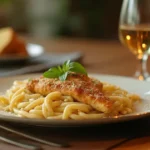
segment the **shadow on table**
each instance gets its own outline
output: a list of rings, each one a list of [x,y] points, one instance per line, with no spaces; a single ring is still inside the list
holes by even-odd
[[[95,126],[79,127],[64,127],[60,128],[56,127],[48,127],[28,126],[23,126],[25,125],[18,126],[18,124],[8,124],[14,127],[34,135],[50,140],[56,140],[61,139],[61,140],[70,142],[74,141],[91,141],[108,140],[112,140],[124,138],[130,138],[132,137],[137,138],[135,137],[149,136],[150,134],[150,119],[148,118],[143,118],[145,119],[140,119],[135,121],[131,121],[119,123],[107,124],[99,125]]]

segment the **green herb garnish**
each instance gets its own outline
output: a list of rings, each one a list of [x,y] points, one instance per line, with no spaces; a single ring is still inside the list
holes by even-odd
[[[32,81],[32,78],[29,78],[28,80],[29,82]]]
[[[49,69],[48,71],[44,72],[43,76],[47,78],[59,78],[59,80],[64,81],[66,80],[69,73],[73,72],[87,75],[87,73],[85,69],[80,63],[76,62],[70,62],[70,60],[69,60],[65,62],[63,62],[65,63],[61,66],[54,67]]]

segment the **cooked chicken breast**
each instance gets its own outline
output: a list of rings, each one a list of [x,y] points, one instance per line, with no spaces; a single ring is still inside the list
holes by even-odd
[[[39,93],[43,95],[47,95],[51,92],[58,91],[62,93],[63,95],[67,95],[71,96],[77,101],[87,104],[91,106],[95,109],[102,112],[109,113],[112,107],[113,103],[112,101],[111,101],[103,95],[102,90],[102,86],[103,86],[101,82],[95,79],[93,79],[85,75],[77,74],[73,73],[68,75],[67,80],[63,81],[58,80],[60,79],[54,78],[46,78],[42,77],[30,80],[27,85],[27,89],[32,92],[35,93]]]

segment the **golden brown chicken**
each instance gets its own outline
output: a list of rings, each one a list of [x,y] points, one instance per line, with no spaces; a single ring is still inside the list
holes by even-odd
[[[28,82],[27,87],[28,90],[34,93],[39,93],[43,95],[47,95],[51,92],[58,91],[62,93],[64,95],[72,96],[75,100],[83,103],[88,104],[94,108],[95,109],[99,111],[107,113],[110,112],[113,104],[113,102],[111,101],[103,95],[102,90],[102,88],[103,86],[101,82],[95,79],[93,79],[87,76],[82,74],[77,74],[73,73],[68,75],[67,80],[63,81],[58,80],[60,79],[54,78],[46,78],[42,77],[33,79]]]

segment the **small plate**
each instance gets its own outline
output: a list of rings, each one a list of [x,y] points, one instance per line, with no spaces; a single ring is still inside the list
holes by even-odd
[[[37,57],[42,55],[44,52],[44,48],[40,45],[36,44],[28,43],[26,46],[27,51],[29,55],[30,56],[11,56],[13,55],[5,56],[1,56],[0,59],[0,63],[11,63],[22,62],[26,61],[30,59],[37,58]]]
[[[16,117],[8,113],[0,111],[0,120],[3,120],[8,121],[13,123],[17,123],[21,124],[39,126],[44,126],[53,127],[51,126],[60,127],[75,127],[82,126],[97,125],[106,124],[117,123],[125,121],[133,120],[145,117],[150,116],[150,83],[148,82],[142,81],[138,81],[138,80],[126,77],[117,76],[105,75],[95,74],[91,74],[91,76],[96,78],[100,80],[101,81],[106,82],[117,85],[126,90],[137,94],[141,96],[143,102],[136,106],[136,112],[126,115],[122,115],[115,117],[103,118],[99,119],[87,120],[55,120],[35,119],[31,119]],[[31,78],[42,75],[40,74],[31,74],[27,75],[17,76],[12,77],[8,77],[0,78],[0,83],[4,86],[0,86],[0,93],[2,93],[6,91],[12,84],[14,80],[19,80]]]

